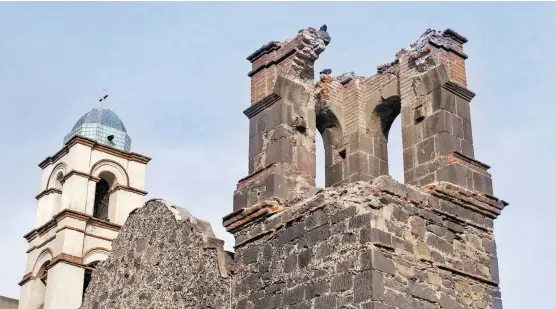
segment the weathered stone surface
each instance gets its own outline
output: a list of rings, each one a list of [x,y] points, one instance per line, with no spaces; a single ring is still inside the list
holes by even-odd
[[[16,299],[14,299],[6,297],[0,295],[0,309],[17,309],[19,304],[19,301]]]
[[[92,280],[87,290],[82,309],[181,308],[224,308],[230,303],[230,284],[233,267],[233,261],[230,253],[223,251],[223,242],[215,238],[209,223],[195,218],[184,209],[174,206],[163,200],[150,200],[141,208],[132,213],[113,244],[113,251],[107,260],[103,261],[93,273]],[[257,263],[259,254],[258,248],[242,251],[242,263]]]
[[[259,294],[266,286],[279,287],[272,291],[271,295],[281,295],[283,301],[263,308],[355,308],[482,309],[498,305],[499,300],[497,260],[492,230],[483,228],[484,215],[474,210],[485,201],[478,196],[467,200],[466,208],[459,201],[462,197],[453,185],[437,183],[433,192],[398,183],[388,176],[379,176],[371,182],[357,182],[324,189],[314,197],[286,207],[266,220],[272,220],[273,224],[251,224],[234,230],[235,236],[243,239],[242,244],[236,247],[236,261],[241,271],[234,275],[234,281],[243,287],[234,289],[233,304],[238,308],[249,308],[265,302],[270,293]],[[272,258],[253,262],[252,252],[272,252]],[[248,298],[245,304],[239,301]],[[271,275],[266,277],[267,268]]]

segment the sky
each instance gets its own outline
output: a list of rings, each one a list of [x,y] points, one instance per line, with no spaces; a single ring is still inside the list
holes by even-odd
[[[27,244],[22,236],[33,228],[41,171],[37,164],[60,149],[63,139],[80,116],[98,105],[101,89],[107,89],[110,96],[105,105],[121,117],[132,139],[132,151],[152,157],[146,176],[147,198],[162,197],[188,209],[196,216],[210,221],[218,237],[225,239],[227,248],[233,247],[233,238],[221,227],[221,218],[232,211],[232,197],[237,180],[247,175],[248,121],[241,111],[249,106],[249,62],[244,58],[269,41],[293,37],[302,28],[327,24],[332,41],[316,63],[316,71],[331,67],[334,75],[349,71],[365,76],[375,75],[377,65],[392,61],[396,52],[416,40],[428,27],[440,30],[452,28],[470,39],[464,48],[469,57],[466,63],[469,89],[477,93],[471,104],[476,159],[492,166],[494,194],[510,203],[495,223],[503,304],[505,309],[554,309],[552,278],[556,277],[554,227],[556,208],[550,200],[556,170],[554,162],[556,101],[552,91],[556,85],[556,20],[556,3],[409,3],[323,3],[60,3],[0,3],[0,14],[0,159],[3,175],[0,179],[0,249],[0,295],[19,298],[19,281],[24,273]],[[389,152],[392,177],[403,181],[399,118],[391,130]],[[318,184],[323,184],[324,168],[322,141],[317,139]]]

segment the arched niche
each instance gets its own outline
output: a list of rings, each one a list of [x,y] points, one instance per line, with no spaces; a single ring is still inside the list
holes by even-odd
[[[325,158],[325,186],[329,186],[337,181],[331,179],[330,168],[345,159],[346,154],[346,150],[344,147],[344,135],[340,119],[338,108],[331,104],[324,102],[317,101],[315,106],[316,120],[316,127],[321,136],[323,142]]]
[[[391,128],[393,123],[399,116],[401,112],[401,99],[397,77],[383,83],[383,87],[371,93],[366,113],[367,123],[366,130],[372,140],[373,148],[373,153],[376,158],[382,161],[382,165],[387,169],[381,169],[381,174],[388,174],[388,142]]]
[[[101,160],[94,164],[91,169],[90,175],[101,178],[103,177],[111,177],[111,179],[105,179],[111,183],[111,188],[118,184],[124,186],[129,186],[129,177],[125,169],[120,164],[116,162],[111,160],[105,159],[106,160]]]
[[[46,189],[50,189],[53,188],[57,189],[62,190],[63,183],[63,179],[66,174],[66,164],[62,162],[56,165],[52,171],[48,179]]]

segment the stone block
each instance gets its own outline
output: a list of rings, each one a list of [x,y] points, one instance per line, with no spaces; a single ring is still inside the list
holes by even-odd
[[[475,172],[473,172],[473,188],[474,190],[492,195],[493,194],[492,181],[491,177]]]
[[[369,174],[369,161],[368,154],[361,152],[355,152],[357,153],[353,153],[347,157],[348,175],[352,175],[358,173]]]
[[[450,154],[454,152],[461,152],[460,141],[457,137],[447,132],[441,132],[435,136],[435,141],[436,155],[441,156]]]
[[[372,302],[365,303],[361,305],[361,309],[396,309],[396,307],[393,307],[380,302],[370,301]]]
[[[460,97],[456,96],[456,105],[457,115],[461,118],[468,121],[471,121],[470,109],[470,105],[468,101]]]
[[[265,166],[268,166],[275,163],[292,163],[293,157],[292,153],[293,147],[291,141],[287,139],[281,139],[276,141],[272,141],[267,147],[266,151]]]
[[[417,144],[417,163],[420,164],[427,162],[435,158],[435,152],[434,137],[431,137]]]
[[[282,124],[290,125],[292,120],[292,106],[283,100],[280,100],[269,107],[265,110],[266,116],[265,130],[269,131],[277,127]]]
[[[405,149],[403,152],[403,157],[404,171],[408,171],[414,168],[415,166],[415,161],[414,163],[415,157],[415,153],[414,155],[415,148],[413,147],[412,147]]]
[[[441,181],[449,182],[467,189],[468,187],[466,174],[465,167],[457,163],[453,163],[439,169],[436,173],[436,180]]]
[[[348,182],[351,183],[357,182],[360,181],[370,181],[374,178],[373,177],[367,174],[361,173],[357,173],[352,175],[348,178]]]
[[[257,134],[261,133],[265,130],[266,126],[267,115],[265,111],[264,111],[257,114],[251,118],[249,120],[249,136],[251,137]]]
[[[387,256],[376,248],[372,248],[366,250],[361,253],[361,259],[360,257],[361,265],[361,270],[367,270],[369,269],[376,270],[393,275],[395,274],[395,267],[393,261],[392,263],[391,257]]]
[[[433,91],[432,102],[432,107],[433,111],[441,110],[445,110],[451,113],[456,113],[456,96],[450,92],[442,88],[438,88]]]
[[[263,148],[263,142],[262,133],[259,133],[249,138],[249,159],[253,159],[256,155],[261,153]]]
[[[266,190],[263,198],[266,199],[273,197],[283,198],[285,199],[289,199],[292,193],[293,184],[291,180],[281,175],[277,174],[272,174],[264,179]]]
[[[385,138],[380,136],[377,136],[373,137],[373,152],[369,153],[372,154],[376,157],[382,160],[387,161],[388,161],[388,159],[387,140],[383,139]]]
[[[301,173],[314,177],[316,176],[316,157],[315,153],[309,151],[301,147],[297,147],[296,166]]]
[[[450,255],[453,254],[453,246],[449,242],[442,238],[441,238],[434,234],[426,232],[426,243],[432,247],[442,252]]]
[[[467,141],[463,139],[460,140],[461,150],[462,154],[468,157],[473,158],[474,158],[474,148],[473,144],[472,144]]]
[[[344,163],[343,161],[335,164],[331,166],[325,168],[325,186],[328,187],[332,186],[342,181],[343,179],[343,169]]]
[[[304,86],[298,83],[283,76],[278,76],[274,88],[273,92],[281,97],[286,100],[295,104],[296,105],[305,106],[309,99],[311,94],[306,90]]]
[[[360,242],[362,243],[366,243],[370,242],[384,244],[382,245],[392,246],[392,238],[391,234],[385,232],[375,228],[365,228],[360,231]]]
[[[349,147],[350,153],[363,152],[369,154],[373,154],[373,141],[374,139],[372,135],[361,132],[354,132],[349,135]]]
[[[353,288],[353,278],[352,274],[348,273],[342,273],[344,274],[339,274],[334,276],[331,280],[331,292],[341,292],[349,290]]]
[[[299,303],[303,301],[304,293],[304,287],[299,285],[286,291],[284,295],[283,296],[283,301],[282,301],[284,305],[291,305]]]
[[[373,270],[361,272],[354,277],[354,303],[360,303],[365,302],[371,300],[380,300],[384,299],[385,290],[384,285],[384,279],[382,274]]]
[[[337,296],[332,294],[333,295],[324,295],[317,298],[316,297],[315,304],[315,308],[324,309],[336,309],[337,300]]]
[[[451,113],[443,110],[439,110],[425,119],[423,129],[423,136],[425,139],[435,135],[439,133],[444,132],[452,133],[452,124],[451,119],[452,121]]]
[[[370,213],[364,213],[364,214],[353,216],[349,221],[349,228],[352,229],[357,229],[366,227],[370,227],[372,218],[372,214]]]
[[[245,190],[237,190],[234,192],[233,203],[233,209],[234,211],[247,207],[247,189],[243,189]]]
[[[473,139],[472,135],[471,122],[468,120],[463,119],[463,135],[465,140],[470,143],[473,144]]]
[[[254,246],[256,247],[251,247],[243,249],[241,253],[242,253],[242,261],[244,265],[249,265],[247,264],[255,263],[258,261],[259,253],[259,247]]]
[[[325,210],[321,209],[314,212],[308,216],[305,220],[305,230],[311,230],[315,228],[319,227],[325,224],[328,224],[329,219],[328,215]]]
[[[420,283],[409,281],[408,284],[408,292],[413,296],[418,298],[427,300],[434,303],[438,301],[435,291],[433,290],[424,283]]]
[[[329,281],[319,281],[315,282],[312,282],[305,286],[305,299],[309,300],[315,297],[321,296],[326,294],[330,292],[330,288],[331,284]]]
[[[309,265],[311,261],[313,253],[312,249],[306,249],[299,253],[298,258],[298,267],[301,269]]]

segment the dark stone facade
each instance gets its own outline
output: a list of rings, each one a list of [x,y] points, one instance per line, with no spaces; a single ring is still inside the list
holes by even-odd
[[[216,239],[209,224],[190,215],[185,209],[173,206],[162,200],[150,200],[141,208],[132,213],[113,244],[112,252],[106,261],[101,262],[93,274],[91,282],[87,289],[82,309],[87,309],[186,308],[226,308],[230,302],[230,286],[233,257],[223,250],[223,241]]]
[[[235,309],[309,308],[320,309],[328,308],[435,309],[501,309],[495,241],[493,235],[493,221],[505,205],[502,201],[472,192],[448,183],[438,183],[421,189],[399,183],[388,176],[381,176],[370,182],[359,182],[326,189],[309,200],[287,207],[278,201],[267,201],[227,216],[224,223],[236,238],[235,264],[241,271],[234,276],[233,301]]]

